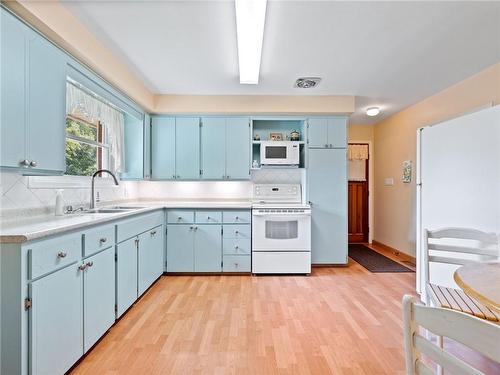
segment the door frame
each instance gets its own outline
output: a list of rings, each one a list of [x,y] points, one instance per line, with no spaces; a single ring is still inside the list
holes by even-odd
[[[374,187],[374,160],[373,156],[374,154],[373,141],[369,140],[363,140],[349,139],[347,144],[367,144],[369,157],[368,164],[368,210],[368,243],[372,243],[373,239],[374,227],[374,216],[373,206],[374,193],[373,195]]]

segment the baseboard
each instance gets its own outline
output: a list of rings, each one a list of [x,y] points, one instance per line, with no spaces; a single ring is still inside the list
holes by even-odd
[[[399,250],[380,242],[375,240],[372,240],[372,245],[380,247],[398,256],[402,260],[410,263],[414,265],[416,265],[416,258],[410,255],[400,251]]]

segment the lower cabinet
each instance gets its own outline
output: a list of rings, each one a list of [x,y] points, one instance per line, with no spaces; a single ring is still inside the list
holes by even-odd
[[[223,228],[219,225],[196,225],[194,228],[194,272],[222,272],[222,253],[221,249],[222,243],[222,236],[221,229]]]
[[[177,225],[167,225],[167,272],[193,272],[194,268],[193,235],[193,225],[189,225],[181,224]]]
[[[117,307],[116,316],[118,318],[135,302],[138,296],[137,283],[137,276],[138,272],[137,265],[137,253],[138,239],[136,236],[117,245],[116,250],[117,257],[116,266],[116,303]]]
[[[97,341],[113,324],[115,320],[115,271],[114,246],[84,260],[84,265],[85,269],[83,274],[84,296],[84,352],[87,352]]]
[[[163,234],[163,226],[158,226],[144,233],[139,236],[138,251],[138,295],[143,294],[149,287],[163,272],[164,257]]]
[[[32,307],[30,311],[30,324],[29,335],[31,362],[30,374],[64,374],[83,354],[83,288],[83,275],[84,271],[81,263],[75,263],[31,283],[29,287],[32,303]]]

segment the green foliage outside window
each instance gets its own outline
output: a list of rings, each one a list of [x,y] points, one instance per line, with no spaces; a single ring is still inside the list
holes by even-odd
[[[91,176],[97,169],[102,167],[100,160],[98,156],[99,152],[103,153],[103,148],[97,145],[86,143],[85,139],[96,143],[98,140],[98,131],[97,126],[76,120],[68,117],[66,121],[66,133],[71,136],[66,139],[66,175]]]

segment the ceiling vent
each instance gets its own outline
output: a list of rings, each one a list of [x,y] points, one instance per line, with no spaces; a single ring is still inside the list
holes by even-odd
[[[313,88],[317,86],[320,82],[322,78],[316,77],[303,77],[297,79],[293,87],[306,89],[309,88]]]

